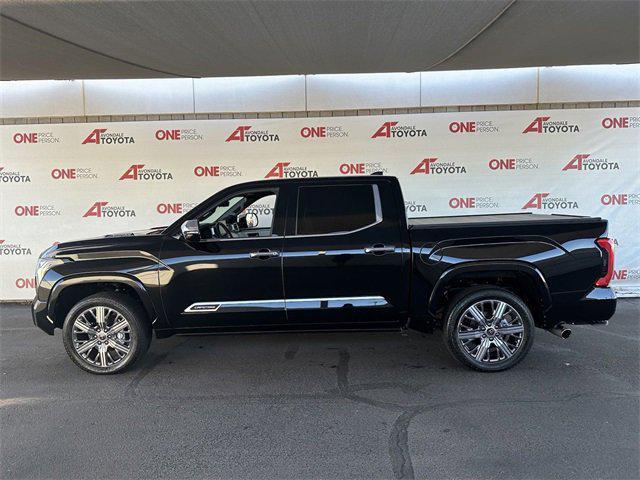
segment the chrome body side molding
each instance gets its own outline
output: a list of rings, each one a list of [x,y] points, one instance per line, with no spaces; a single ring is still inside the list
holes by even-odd
[[[189,306],[183,313],[213,313],[215,312],[226,313],[238,312],[239,313],[289,309],[326,309],[360,307],[386,307],[390,305],[383,296],[361,296],[359,297],[342,297],[320,298],[261,300],[239,301],[205,302],[198,302]]]

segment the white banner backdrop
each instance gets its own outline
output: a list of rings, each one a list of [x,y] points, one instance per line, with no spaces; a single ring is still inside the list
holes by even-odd
[[[640,213],[640,109],[616,109],[482,112],[350,117],[142,122],[0,126],[0,300],[33,298],[34,292],[33,270],[38,254],[53,243],[167,224],[210,195],[229,185],[254,179],[368,174],[378,170],[401,178],[408,217],[514,212],[555,213],[600,216],[609,219],[609,235],[617,240],[615,286],[620,294],[640,294],[640,245],[637,238]]]

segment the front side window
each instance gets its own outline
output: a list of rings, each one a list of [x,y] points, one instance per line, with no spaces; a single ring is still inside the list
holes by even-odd
[[[210,226],[217,222],[221,218],[227,213],[231,211],[235,207],[242,202],[244,203],[246,200],[245,196],[239,195],[241,196],[235,196],[220,203],[213,208],[200,222],[201,225]]]
[[[380,220],[380,214],[377,199],[377,188],[373,185],[335,185],[333,186],[316,186],[300,187],[298,191],[298,200],[296,230],[296,235],[314,235],[350,232],[373,224]]]
[[[272,231],[277,192],[272,190],[254,191],[237,194],[218,203],[198,219],[202,238],[236,238],[269,237],[273,235]]]

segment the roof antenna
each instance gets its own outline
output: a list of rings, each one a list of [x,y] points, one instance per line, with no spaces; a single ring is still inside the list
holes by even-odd
[[[383,172],[381,171],[378,171],[371,173],[371,175],[383,175]]]

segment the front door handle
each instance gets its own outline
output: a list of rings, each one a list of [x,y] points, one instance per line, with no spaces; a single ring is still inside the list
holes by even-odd
[[[252,252],[249,254],[250,258],[255,258],[264,259],[281,256],[279,251],[272,251],[268,249],[262,249],[256,252]]]
[[[367,246],[363,251],[367,254],[382,255],[386,253],[391,253],[395,251],[395,246],[389,246],[381,244],[376,244],[368,248]]]

